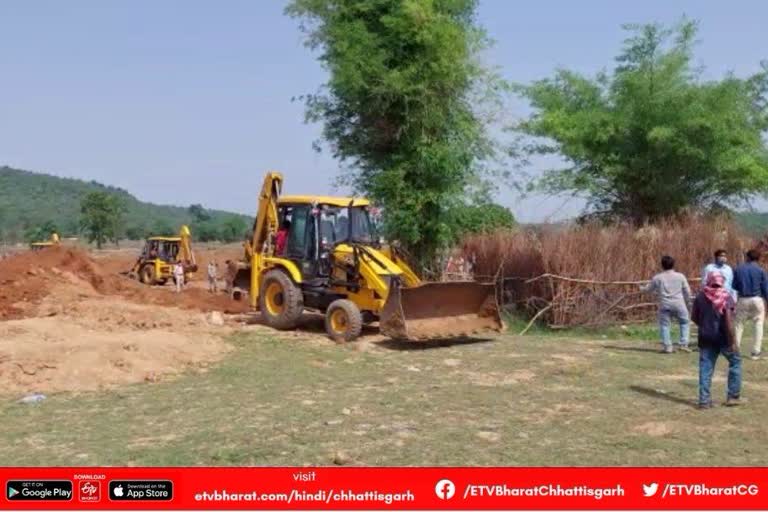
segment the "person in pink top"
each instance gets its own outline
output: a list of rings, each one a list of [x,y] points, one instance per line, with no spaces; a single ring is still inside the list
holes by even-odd
[[[289,231],[291,225],[290,221],[286,220],[282,224],[280,229],[277,233],[275,239],[275,255],[283,255],[285,251]]]

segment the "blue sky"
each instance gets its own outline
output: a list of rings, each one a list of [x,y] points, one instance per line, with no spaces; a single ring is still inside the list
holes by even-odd
[[[326,76],[310,51],[304,47],[295,21],[283,15],[284,1],[270,0],[184,1],[0,0],[0,164],[65,176],[96,180],[125,188],[143,200],[184,205],[195,203],[252,214],[263,174],[266,169],[279,169],[286,175],[286,192],[329,193],[339,165],[326,153],[318,154],[311,148],[320,131],[319,126],[303,124],[303,106],[290,98],[316,90]],[[700,21],[698,61],[707,68],[706,77],[716,78],[729,71],[743,76],[757,71],[759,61],[768,57],[768,2],[754,0],[729,2],[648,0],[637,2],[597,0],[516,2],[511,0],[480,0],[479,18],[497,44],[483,56],[487,64],[498,67],[505,78],[522,83],[544,77],[560,66],[587,73],[610,67],[624,37],[620,25],[629,22],[674,22],[684,14]],[[520,201],[510,189],[502,187],[497,198],[522,220],[531,221],[574,214],[580,203],[563,204],[562,199],[537,197]],[[523,116],[526,107],[520,102],[511,103],[509,116]]]

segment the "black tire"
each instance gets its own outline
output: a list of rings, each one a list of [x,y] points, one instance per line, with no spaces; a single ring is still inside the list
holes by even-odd
[[[303,312],[303,296],[300,289],[284,271],[274,269],[267,272],[262,280],[259,297],[259,309],[267,325],[277,329],[292,329],[297,326]],[[281,289],[278,300],[280,309],[270,308],[270,304],[267,299],[267,291],[273,286],[277,286]]]
[[[346,299],[338,299],[331,303],[326,311],[325,322],[326,331],[331,338],[338,342],[346,342],[351,341],[359,337],[362,331],[363,321],[362,315],[360,310],[354,302]]]
[[[145,265],[140,269],[139,279],[142,283],[150,285],[155,285],[155,273],[152,265]]]

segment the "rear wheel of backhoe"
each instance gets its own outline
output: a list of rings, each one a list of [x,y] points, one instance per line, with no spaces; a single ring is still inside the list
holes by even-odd
[[[346,299],[338,299],[330,304],[326,312],[325,325],[328,335],[337,342],[351,341],[359,337],[362,331],[363,322],[363,318],[360,310],[354,302]]]
[[[279,270],[272,270],[266,273],[262,281],[259,299],[259,307],[262,315],[267,325],[279,329],[291,329],[297,326],[303,310],[303,296],[300,289],[287,274]]]
[[[155,275],[154,268],[150,265],[146,265],[141,269],[139,277],[141,282],[145,284],[151,285],[155,284]]]

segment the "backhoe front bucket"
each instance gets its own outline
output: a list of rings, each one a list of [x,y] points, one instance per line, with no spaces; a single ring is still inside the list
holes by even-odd
[[[500,332],[505,328],[500,316],[494,285],[463,281],[426,283],[410,288],[405,288],[394,282],[380,316],[380,329],[383,334],[395,339],[420,340],[458,338],[491,331]]]

